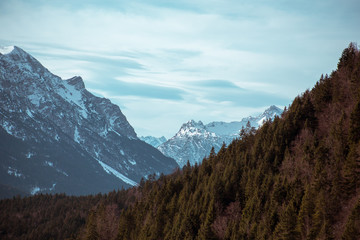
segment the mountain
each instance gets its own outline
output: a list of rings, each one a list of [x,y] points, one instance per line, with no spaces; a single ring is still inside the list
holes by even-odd
[[[136,186],[142,177],[155,173],[168,173],[178,166],[173,159],[166,157],[156,149],[140,140],[118,106],[111,103],[108,99],[96,97],[87,90],[81,77],[77,76],[67,80],[63,80],[59,77],[54,75],[29,54],[16,46],[0,49],[0,161],[0,182],[24,192],[33,194],[40,192],[63,192],[77,195],[104,192],[123,187]]]
[[[335,239],[352,240],[359,239],[360,231],[360,52],[354,43],[343,51],[337,70],[328,75],[322,76],[312,89],[306,91],[294,99],[290,107],[279,117],[265,123],[256,131],[244,131],[241,139],[236,139],[226,147],[204,159],[201,164],[193,166],[185,166],[169,175],[162,175],[157,179],[151,177],[146,181],[141,181],[138,187],[106,194],[75,197],[61,194],[51,195],[39,195],[23,198],[19,197],[0,201],[0,239],[12,239],[270,239]]]
[[[164,136],[157,138],[158,137],[148,136],[141,136],[139,139],[151,145],[156,148],[163,143],[167,141],[167,140]]]
[[[198,122],[191,120],[181,126],[180,130],[171,138],[159,146],[157,147],[163,154],[176,160],[180,167],[184,166],[189,159],[190,164],[200,163],[202,159],[208,155],[213,146],[216,153],[218,152],[224,143],[227,144],[231,143],[234,139],[239,137],[242,128],[246,128],[249,123],[251,127],[259,128],[257,127],[261,126],[265,120],[266,121],[282,114],[282,110],[275,106],[271,106],[261,114],[255,117],[248,117],[244,118],[240,121],[236,121],[228,123],[224,122],[212,122],[205,125],[200,121]]]

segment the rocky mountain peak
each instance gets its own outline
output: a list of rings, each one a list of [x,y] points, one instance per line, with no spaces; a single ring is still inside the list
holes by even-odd
[[[1,155],[0,170],[0,181],[31,193],[42,192],[64,192],[73,194],[94,193],[135,185],[141,178],[154,173],[168,173],[178,166],[174,160],[165,156],[158,150],[138,139],[136,133],[118,106],[112,103],[109,99],[97,97],[85,89],[83,78],[76,76],[67,80],[63,80],[50,72],[29,54],[17,47],[1,49],[0,62],[0,125],[0,151]],[[10,140],[11,144],[1,144]],[[19,176],[24,176],[20,182]],[[12,146],[7,150],[8,145]]]
[[[4,47],[0,49],[0,59],[1,65],[14,75],[15,74],[21,75],[23,77],[12,78],[11,81],[17,80],[18,81],[22,81],[24,78],[31,79],[30,77],[36,74],[40,81],[42,81],[47,78],[54,75],[49,72],[41,63],[29,54],[20,48],[16,46],[12,46],[8,47]],[[1,68],[0,72],[4,72]]]
[[[1,51],[0,49],[0,53],[4,56],[8,57],[10,59],[17,62],[18,63],[22,63],[32,61],[38,61],[29,54],[20,48],[16,46],[9,46],[7,47],[3,47]]]
[[[198,122],[191,120],[183,124],[178,132],[171,138],[159,146],[158,149],[164,154],[175,159],[180,166],[184,166],[189,159],[191,165],[201,162],[202,158],[209,154],[212,147],[214,147],[217,152],[224,143],[227,144],[231,143],[234,139],[239,137],[239,133],[244,126],[244,129],[249,121],[251,126],[257,128],[263,124],[263,122],[269,119],[273,119],[276,115],[280,116],[282,112],[281,109],[273,105],[268,108],[261,114],[255,117],[248,117],[244,118],[240,121],[228,122],[211,122],[205,125],[200,121]]]
[[[203,125],[202,121],[195,122],[197,121],[193,120],[189,120],[188,122],[183,124],[181,128],[200,128],[204,127],[204,123]]]
[[[74,86],[76,90],[80,90],[78,91],[85,89],[85,85],[83,79],[79,76],[74,76],[74,77],[67,80],[66,81],[68,84]]]
[[[274,105],[271,106],[267,109],[265,110],[263,114],[266,115],[272,115],[276,114],[277,115],[281,115],[282,111],[281,109]]]
[[[197,122],[193,120],[189,120],[188,122],[183,124],[178,132],[174,137],[187,137],[202,136],[200,135],[205,136],[209,134],[206,130],[204,124],[200,121]]]
[[[14,50],[14,46],[6,46],[4,47],[0,47],[0,55],[5,55],[10,53]]]

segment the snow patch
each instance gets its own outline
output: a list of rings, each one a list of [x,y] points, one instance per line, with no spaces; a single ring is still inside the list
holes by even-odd
[[[108,129],[113,132],[119,136],[121,136],[121,134],[116,131],[112,128]]]
[[[26,109],[26,111],[27,115],[31,118],[35,118],[34,117],[32,113],[29,109]]]
[[[264,122],[264,120],[265,122],[267,118],[265,115],[264,117],[260,119],[257,123],[259,126],[262,126]]]
[[[67,178],[69,175],[67,173],[58,168],[54,166],[54,163],[49,161],[45,161],[44,164],[46,166],[52,167],[55,168],[55,169],[57,172],[62,174],[66,176]]]
[[[40,96],[36,94],[31,94],[33,95],[29,95],[28,98],[32,104],[37,105],[35,106],[39,107],[40,103],[41,96]]]
[[[15,127],[10,123],[6,121],[5,120],[2,126],[7,133],[11,135],[15,135],[14,134],[13,132]]]
[[[24,178],[24,175],[18,170],[14,168],[8,167],[8,169],[7,173],[12,176]]]
[[[135,186],[139,185],[136,182],[128,178],[111,167],[99,160],[97,160],[100,165],[101,165],[105,172],[109,173],[107,174],[112,174],[123,181],[129,184],[130,185]]]
[[[48,189],[51,191],[55,190],[56,183],[54,183],[51,188]]]
[[[125,154],[123,150],[120,150],[121,155],[125,156]]]
[[[106,137],[108,132],[106,126],[103,132],[102,130],[101,134],[100,132],[99,134],[100,136],[105,137]]]
[[[16,127],[11,123],[5,120],[4,120],[1,122],[2,119],[0,119],[0,125],[8,134],[20,139],[24,141],[26,138],[22,131],[16,131]]]
[[[56,169],[56,171],[66,176],[67,178],[69,175],[67,173],[59,169]]]
[[[31,195],[35,195],[37,193],[41,190],[38,186],[36,186],[32,188],[30,192],[31,192]]]
[[[45,161],[44,164],[48,166],[52,167],[55,165],[53,163],[49,161]]]
[[[74,135],[74,141],[75,141],[79,143],[80,143],[81,138],[80,137],[77,126],[75,126]]]
[[[25,154],[26,158],[30,159],[28,158],[30,158],[35,155],[33,154],[35,153],[29,152],[27,154],[26,152],[26,156]]]
[[[87,111],[82,98],[82,93],[73,86],[69,84],[65,81],[63,81],[65,88],[65,89],[60,88],[58,92],[59,95],[64,99],[75,104],[79,107],[80,107],[79,111],[84,118],[87,118],[88,116]]]
[[[99,158],[100,150],[94,150],[94,152],[97,158]]]
[[[112,116],[109,120],[110,126],[114,126],[114,122],[119,118],[116,116]]]
[[[137,164],[135,160],[131,159],[129,159],[130,164],[135,165]]]
[[[0,47],[0,52],[3,56],[4,55],[11,53],[14,49],[14,46],[8,46],[4,47]]]

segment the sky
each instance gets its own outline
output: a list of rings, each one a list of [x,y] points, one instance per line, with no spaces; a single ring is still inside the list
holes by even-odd
[[[53,73],[65,79],[81,75],[87,89],[97,96],[109,98],[112,102],[118,105],[139,136],[172,137],[185,122],[192,119],[206,123],[214,121],[239,121],[244,117],[257,115],[271,105],[288,106],[296,96],[313,87],[322,74],[329,74],[335,69],[342,52],[351,42],[360,43],[360,2],[356,0],[219,0],[185,0],[171,1],[157,0],[131,1],[111,0],[107,1],[83,0],[74,1],[60,0],[0,0],[0,46],[16,45],[31,54]]]

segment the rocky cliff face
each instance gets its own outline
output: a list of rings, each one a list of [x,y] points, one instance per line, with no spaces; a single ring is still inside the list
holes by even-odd
[[[153,173],[170,172],[178,166],[174,160],[164,156],[158,150],[138,139],[133,127],[130,125],[118,106],[111,103],[108,99],[96,97],[87,90],[81,77],[76,77],[66,80],[52,74],[33,57],[18,47],[11,47],[0,52],[0,138],[2,142],[0,151],[1,159],[2,183],[15,186],[23,191],[63,191],[75,194],[103,191],[134,185],[143,177]],[[71,182],[80,186],[70,191],[71,187],[66,184]],[[33,175],[32,172],[40,172],[39,168],[47,173]],[[81,175],[86,173],[86,177]]]

